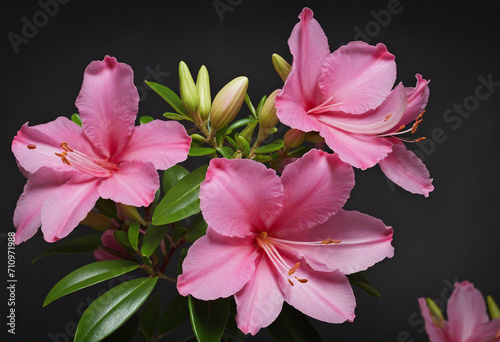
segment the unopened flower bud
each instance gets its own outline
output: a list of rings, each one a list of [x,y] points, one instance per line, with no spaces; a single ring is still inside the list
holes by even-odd
[[[279,120],[276,115],[275,99],[277,94],[281,89],[276,89],[278,90],[273,91],[266,100],[259,115],[260,123],[261,127],[266,128],[270,128],[275,126],[278,124]]]
[[[188,67],[182,60],[179,64],[179,80],[180,96],[183,103],[185,107],[189,114],[194,114],[198,107],[200,100],[199,96],[198,91]]]
[[[212,106],[210,117],[211,127],[213,130],[217,130],[230,122],[235,118],[242,106],[248,86],[249,81],[247,77],[241,76],[232,80],[221,89],[215,97]]]
[[[291,69],[291,65],[284,59],[280,56],[277,54],[273,54],[272,57],[272,62],[274,67],[276,71],[282,79],[285,82],[288,75]]]
[[[303,141],[305,136],[305,132],[295,129],[291,129],[285,133],[284,138],[284,146],[285,146],[290,149],[296,148],[296,147],[300,146]]]
[[[207,120],[211,109],[211,103],[212,105],[211,96],[209,78],[208,69],[203,65],[198,72],[196,84],[198,90],[199,100],[198,112],[200,116],[204,121]]]
[[[489,313],[492,320],[495,319],[500,318],[500,310],[493,298],[491,296],[487,296],[487,301]]]
[[[443,327],[444,319],[442,312],[438,306],[432,299],[428,298],[426,299],[427,305],[430,311],[431,317],[435,326],[441,328]]]
[[[122,214],[131,219],[139,223],[144,226],[147,226],[147,223],[142,217],[137,210],[137,208],[133,206],[127,205],[120,203],[116,203],[118,207]]]
[[[90,227],[98,231],[104,231],[109,229],[113,227],[113,224],[112,219],[100,213],[94,212],[89,212],[86,217],[85,219],[80,222],[82,224]]]

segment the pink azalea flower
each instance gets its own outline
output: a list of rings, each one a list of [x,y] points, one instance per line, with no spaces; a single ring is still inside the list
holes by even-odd
[[[341,210],[354,184],[353,168],[342,162],[338,157],[318,150],[312,150],[300,159],[285,168],[281,178],[272,170],[252,160],[211,159],[206,178],[200,188],[200,204],[203,215],[208,224],[207,234],[192,245],[183,264],[183,273],[179,276],[177,286],[179,293],[185,296],[189,294],[201,300],[208,300],[235,295],[238,313],[236,319],[239,329],[245,333],[256,334],[260,329],[272,323],[280,313],[284,301],[313,318],[332,323],[339,323],[354,320],[355,299],[348,280],[345,275],[364,270],[386,257],[393,257],[392,228],[385,226],[380,220],[358,212]]]
[[[433,188],[429,173],[424,164],[412,152],[407,150],[398,135],[416,130],[429,96],[428,82],[417,73],[417,85],[413,88],[405,88],[401,83],[391,90],[396,78],[396,69],[395,58],[382,43],[373,47],[361,41],[352,42],[330,54],[327,38],[320,25],[313,17],[313,12],[306,7],[299,16],[300,21],[295,27],[288,42],[291,52],[294,57],[292,67],[282,91],[276,98],[277,115],[281,122],[293,128],[305,131],[317,131],[325,138],[326,144],[339,155],[340,159],[357,168],[366,169],[378,164],[387,177],[406,190],[427,196]],[[414,121],[413,127],[404,130],[404,127]]]
[[[128,65],[117,62],[115,58],[107,56],[103,61],[94,61],[86,68],[82,87],[76,102],[83,123],[82,128],[65,117],[60,117],[49,123],[32,126],[24,125],[13,140],[12,150],[21,169],[29,178],[14,213],[14,224],[17,230],[14,242],[18,244],[32,237],[40,225],[46,241],[53,242],[68,235],[94,206],[99,197],[134,206],[147,206],[152,202],[159,183],[158,169],[166,169],[186,159],[191,140],[181,123],[156,120],[134,128],[139,99],[137,90],[133,83],[133,71]]]
[[[94,257],[96,261],[113,260],[117,260],[124,259],[128,253],[116,240],[114,237],[114,229],[109,229],[102,234],[101,238],[102,246],[107,249],[101,248],[97,249],[94,253]]]
[[[431,342],[481,342],[500,341],[500,319],[495,319],[490,322],[486,309],[486,304],[480,292],[474,288],[473,284],[466,281],[460,283],[455,283],[455,288],[448,302],[447,309],[448,321],[433,318],[430,311],[425,298],[418,299],[422,314],[426,324],[425,328]]]

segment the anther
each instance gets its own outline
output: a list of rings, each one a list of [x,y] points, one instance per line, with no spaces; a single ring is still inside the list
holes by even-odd
[[[341,240],[326,239],[321,242],[322,245],[326,245],[334,243],[341,243]]]
[[[293,282],[289,279],[287,279],[290,285],[293,286],[294,286]]]
[[[397,130],[392,133],[396,133],[404,129],[405,127],[405,125],[401,125]]]
[[[28,144],[27,147],[29,149],[36,149],[36,145],[34,144]]]
[[[499,329],[496,334],[495,337],[495,339],[498,339],[500,336],[500,329]]]
[[[59,145],[67,152],[73,152],[73,151],[68,145],[68,144],[69,143],[63,142]]]
[[[417,139],[416,138],[415,142],[419,142],[424,140],[427,138],[425,137],[421,137]]]
[[[295,279],[301,283],[307,283],[308,281],[308,279],[302,279],[295,276]]]
[[[385,117],[384,122],[386,122],[392,117],[392,113],[389,114]]]

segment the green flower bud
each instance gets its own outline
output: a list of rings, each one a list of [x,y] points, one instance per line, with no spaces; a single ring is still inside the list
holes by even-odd
[[[209,78],[208,69],[203,65],[198,72],[196,84],[198,90],[199,98],[199,103],[198,112],[203,121],[207,121],[211,108],[211,103],[212,105],[211,96]]]
[[[284,59],[280,56],[277,54],[273,54],[272,57],[272,62],[274,67],[276,71],[282,79],[285,82],[288,75],[291,69],[291,65]]]
[[[179,80],[180,96],[183,103],[185,107],[189,114],[194,114],[198,107],[200,100],[199,96],[198,91],[188,67],[182,60],[179,64]]]
[[[215,97],[212,106],[210,117],[211,127],[213,130],[217,130],[230,122],[235,118],[242,106],[248,86],[249,81],[247,77],[241,76],[232,80],[221,89]]]
[[[302,144],[303,141],[305,136],[305,132],[295,129],[291,129],[285,133],[284,138],[284,144],[287,148],[292,149],[298,147]]]
[[[431,317],[435,326],[441,328],[443,327],[444,319],[442,312],[435,302],[431,299],[427,297],[426,301],[430,311]]]
[[[500,310],[493,298],[491,296],[487,296],[487,302],[490,315],[491,319],[495,319],[500,318]]]
[[[266,128],[270,128],[275,126],[278,124],[279,120],[276,115],[275,99],[277,94],[281,89],[276,89],[278,90],[273,91],[266,100],[259,115],[260,123],[261,127]]]
[[[84,220],[83,219],[80,223],[87,226],[92,228],[98,231],[104,231],[113,227],[112,219],[100,213],[94,212],[89,212]]]

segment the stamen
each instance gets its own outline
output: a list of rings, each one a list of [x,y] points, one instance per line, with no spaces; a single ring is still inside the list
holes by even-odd
[[[334,243],[341,243],[341,240],[326,239],[322,241],[321,242],[322,245],[326,245]]]
[[[500,338],[500,329],[499,329],[496,334],[495,336],[495,340],[496,339]]]
[[[59,145],[67,152],[73,152],[73,151],[68,145],[68,143],[64,142]]]
[[[300,262],[297,262],[294,267],[293,267],[288,271],[288,275],[291,275],[296,272],[297,268],[300,267]]]
[[[392,117],[392,113],[389,114],[385,117],[384,122],[386,122]]]
[[[27,147],[29,149],[36,149],[36,145],[34,144],[28,144]]]
[[[294,286],[294,284],[288,277],[287,279],[288,281],[291,286]]]
[[[308,279],[304,279],[306,278],[302,279],[295,276],[295,279],[301,283],[307,283],[308,281]]]

